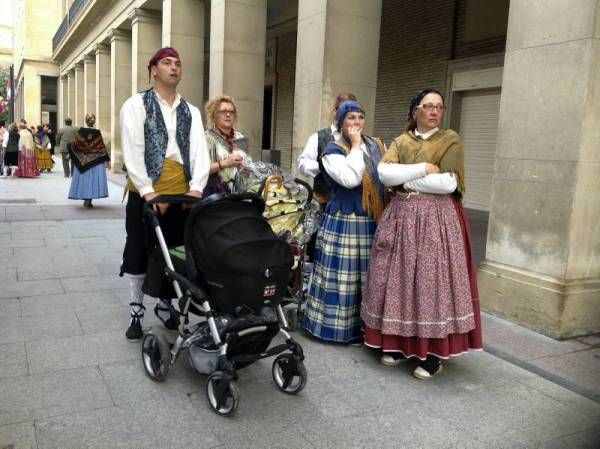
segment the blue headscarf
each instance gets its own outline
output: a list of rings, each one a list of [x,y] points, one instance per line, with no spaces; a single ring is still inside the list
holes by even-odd
[[[336,112],[336,122],[339,130],[341,130],[343,121],[347,113],[352,112],[360,112],[365,114],[365,112],[357,101],[353,100],[347,100],[340,103]]]

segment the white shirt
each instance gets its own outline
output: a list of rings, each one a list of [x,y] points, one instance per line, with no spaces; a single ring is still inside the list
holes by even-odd
[[[451,173],[446,173],[426,174],[426,163],[422,163],[409,164],[382,163],[378,165],[378,171],[380,179],[385,185],[392,186],[402,185],[406,189],[422,193],[441,194],[446,194],[454,192],[457,187],[457,178]],[[436,127],[424,133],[420,133],[417,129],[413,130],[416,136],[426,140],[436,133],[440,129]]]
[[[318,133],[314,132],[309,138],[302,152],[297,160],[299,172],[305,176],[314,177],[318,175],[320,171],[318,160]],[[334,140],[336,139],[336,135],[340,135],[335,124],[331,124],[330,127]]]
[[[141,92],[129,98],[123,105],[120,112],[121,140],[124,159],[128,175],[141,196],[154,192],[153,183],[147,173],[144,157],[145,150],[144,129],[144,122],[146,118],[146,113]],[[192,178],[189,184],[189,190],[203,191],[209,175],[210,161],[205,139],[203,126],[200,111],[194,106],[188,103],[191,114],[190,144],[189,153],[191,174]],[[165,158],[170,159],[183,164],[179,148],[176,140],[177,118],[176,109],[181,101],[181,97],[178,93],[174,102],[171,106],[154,91],[168,132],[168,141]]]
[[[363,153],[367,151],[366,145],[362,142],[359,148],[352,148],[348,155],[336,154],[329,154],[323,157],[322,161],[324,168],[329,176],[337,183],[347,188],[354,188],[361,184],[365,168]],[[340,133],[336,133],[335,138],[336,143],[343,138]]]
[[[6,129],[5,128],[4,135],[2,143],[2,147],[5,148],[7,147],[8,142],[9,138],[9,134],[10,134],[8,129]]]

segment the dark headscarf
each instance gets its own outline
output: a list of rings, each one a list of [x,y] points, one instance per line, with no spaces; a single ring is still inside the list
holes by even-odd
[[[165,47],[156,51],[152,58],[150,60],[148,64],[149,81],[151,77],[151,67],[156,66],[161,59],[168,57],[172,57],[180,59],[178,52],[174,48],[170,47]]]
[[[408,113],[407,118],[410,119],[412,118],[415,112],[416,108],[420,103],[423,98],[430,93],[434,93],[438,95],[442,98],[442,101],[444,101],[444,97],[441,92],[435,89],[427,88],[422,90],[412,97],[410,104]]]

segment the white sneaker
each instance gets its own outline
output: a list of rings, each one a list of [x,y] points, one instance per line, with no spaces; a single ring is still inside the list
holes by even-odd
[[[380,363],[384,365],[385,366],[397,366],[401,363],[406,359],[402,357],[395,357],[391,354],[383,354],[380,359]],[[399,353],[398,356],[400,355]]]
[[[439,374],[442,370],[442,364],[440,363],[436,369],[432,372],[430,372],[419,365],[413,372],[414,377],[415,377],[421,380],[428,380],[435,376],[437,374]]]

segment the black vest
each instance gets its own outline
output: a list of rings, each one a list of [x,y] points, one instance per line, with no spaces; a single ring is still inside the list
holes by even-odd
[[[19,136],[19,132],[15,130],[10,130],[12,131],[6,131],[9,132],[9,138],[7,144],[6,152],[17,152],[18,150]]]
[[[314,192],[323,197],[329,198],[330,193],[330,189],[322,174],[324,170],[322,163],[322,156],[326,147],[333,139],[333,135],[330,127],[320,129],[317,133],[318,138],[317,157],[317,161],[319,162],[320,172],[314,179],[313,188]]]

